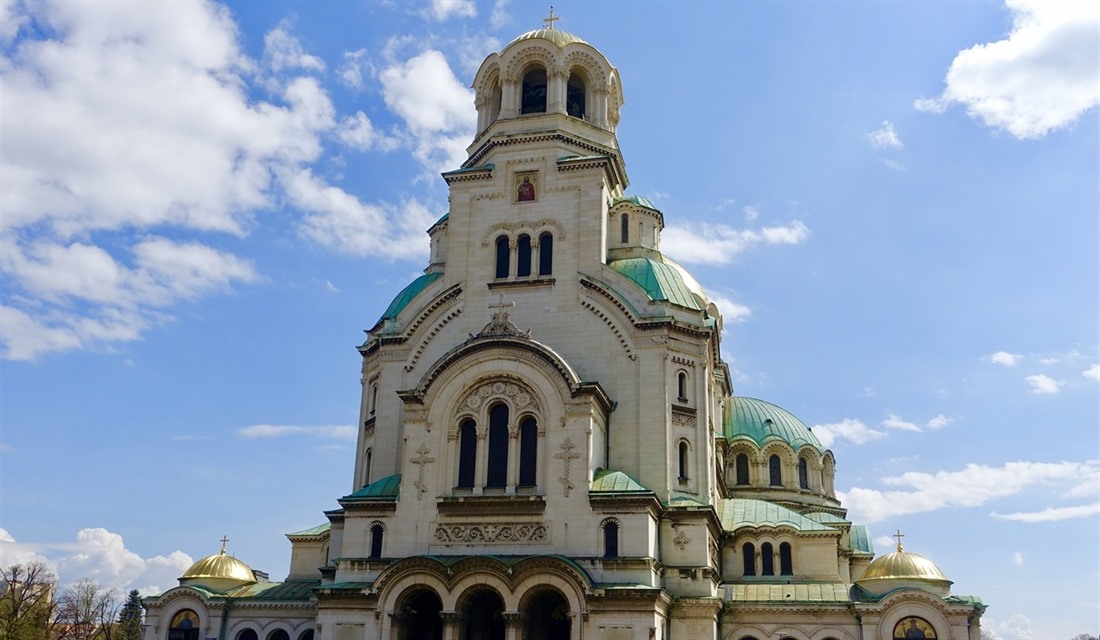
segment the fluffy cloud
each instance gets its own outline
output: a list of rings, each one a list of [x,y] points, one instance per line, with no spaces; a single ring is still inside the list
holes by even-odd
[[[1022,614],[1015,614],[1002,621],[988,617],[982,620],[982,629],[983,635],[987,632],[991,635],[993,640],[1034,640],[1035,636],[1031,628],[1031,620]]]
[[[1022,552],[1014,552],[1012,558],[1012,566],[1022,566],[1024,563],[1024,556]]]
[[[1100,514],[1100,503],[1065,507],[1050,507],[1037,512],[1019,512],[1007,514],[992,513],[992,516],[998,519],[1030,523],[1059,521],[1063,520],[1089,517]]]
[[[271,68],[275,71],[292,70],[296,69],[319,72],[324,70],[325,64],[321,59],[306,52],[296,37],[289,32],[289,23],[284,20],[274,29],[266,34],[264,38],[265,48],[265,56]]]
[[[1051,395],[1059,393],[1064,381],[1058,381],[1044,374],[1036,374],[1025,377],[1025,380],[1031,388],[1032,393],[1043,395]]]
[[[837,440],[843,438],[857,444],[863,444],[872,440],[887,436],[885,432],[876,430],[868,427],[858,419],[845,419],[840,422],[815,425],[811,429],[825,447],[830,447]]]
[[[1022,355],[1009,353],[1004,351],[998,351],[987,356],[983,359],[988,362],[1009,368],[1017,366],[1020,362],[1022,358]]]
[[[1100,381],[1100,364],[1095,364],[1090,367],[1082,372],[1082,375],[1093,380]]]
[[[301,435],[340,440],[355,440],[358,435],[354,426],[346,425],[314,426],[286,425],[274,425],[260,424],[241,428],[237,433],[242,437],[255,439],[284,437]]]
[[[927,430],[936,430],[941,429],[953,423],[954,419],[942,414],[939,414],[929,420],[922,426],[912,422],[904,420],[895,414],[888,414],[887,417],[880,425],[887,429],[917,432],[921,432]]]
[[[750,308],[731,299],[719,293],[708,291],[708,295],[710,299],[719,309],[722,315],[723,322],[741,322],[746,320],[750,317],[752,312]]]
[[[126,548],[122,536],[102,528],[86,528],[77,532],[75,542],[40,544],[19,543],[6,531],[0,528],[0,540],[3,544],[4,565],[35,560],[46,562],[57,574],[61,585],[70,584],[82,578],[90,578],[107,588],[114,588],[122,592],[136,588],[145,596],[158,593],[174,585],[177,579],[193,562],[191,557],[179,550],[166,555],[160,555],[144,558]]]
[[[431,0],[427,13],[431,18],[439,21],[443,21],[452,17],[473,17],[477,15],[477,10],[473,0]]]
[[[1087,2],[1048,2],[1041,0],[1010,0],[1006,3],[1013,16],[1013,29],[1005,40],[977,45],[959,53],[948,70],[943,93],[938,98],[917,100],[914,106],[925,111],[941,112],[954,103],[963,104],[970,116],[981,119],[987,126],[1006,130],[1019,139],[1039,138],[1076,120],[1082,113],[1100,104],[1100,35],[1096,27],[1100,14],[1100,4]]]
[[[873,147],[880,149],[900,149],[904,146],[900,140],[894,127],[890,121],[884,121],[881,127],[867,134],[868,139]]]
[[[1080,463],[1072,462],[1049,463],[1027,462],[1011,462],[999,467],[971,464],[959,471],[940,471],[935,473],[911,472],[882,479],[883,484],[903,489],[885,490],[854,488],[847,492],[843,500],[849,507],[850,516],[856,520],[871,523],[895,516],[927,512],[949,507],[977,507],[999,498],[1015,495],[1029,488],[1045,486],[1054,487],[1059,495],[1070,496],[1095,495],[1100,482],[1100,460]],[[1079,518],[1087,515],[1082,509]]]
[[[662,233],[662,249],[676,259],[687,263],[700,264],[728,264],[739,255],[758,245],[796,245],[808,240],[810,230],[800,221],[796,220],[787,226],[765,227],[758,229],[737,229],[724,225],[705,224],[694,227],[668,227]]]

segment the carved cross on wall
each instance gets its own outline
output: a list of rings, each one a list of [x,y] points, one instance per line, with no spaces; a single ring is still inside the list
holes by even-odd
[[[489,309],[494,310],[492,317],[494,323],[502,323],[508,320],[508,312],[505,310],[516,306],[515,301],[504,302],[504,294],[500,292],[499,298],[497,303],[488,305]]]
[[[570,463],[572,459],[576,459],[582,456],[578,453],[574,452],[575,446],[568,437],[561,445],[561,452],[555,453],[553,457],[563,461],[563,476],[559,479],[563,485],[565,497],[569,497],[571,489],[575,488],[570,479]]]
[[[410,458],[410,462],[419,466],[418,479],[413,483],[418,493],[418,501],[422,500],[422,497],[427,490],[427,486],[424,482],[425,465],[435,462],[435,458],[428,455],[432,452],[425,442],[417,451],[419,455],[414,458]]]

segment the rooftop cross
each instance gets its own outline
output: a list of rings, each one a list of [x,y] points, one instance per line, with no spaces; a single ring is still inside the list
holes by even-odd
[[[225,554],[226,550],[226,546],[228,542],[228,537],[223,535],[223,537],[220,541],[222,545],[221,549],[221,553]]]
[[[546,28],[550,30],[554,30],[554,22],[558,21],[561,19],[555,16],[553,7],[551,4],[549,17],[541,20],[548,26]]]
[[[900,529],[897,529],[893,537],[897,539],[897,551],[902,553],[903,549],[902,540],[905,536],[900,531]]]

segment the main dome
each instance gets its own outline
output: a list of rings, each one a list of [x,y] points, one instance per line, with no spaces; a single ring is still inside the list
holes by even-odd
[[[872,593],[882,594],[900,587],[915,587],[946,596],[952,583],[934,562],[917,554],[904,551],[899,544],[897,551],[878,557],[871,562],[856,583]]]
[[[824,447],[808,426],[795,416],[784,409],[768,402],[759,399],[735,396],[730,398],[724,422],[724,435],[728,439],[748,438],[754,441],[758,446],[763,447],[769,440],[778,439],[790,445],[796,451],[803,446],[808,444],[823,452]]]
[[[534,39],[541,39],[549,41],[559,48],[562,48],[571,43],[576,43],[587,44],[584,40],[570,33],[555,29],[543,28],[522,34],[514,39],[510,44],[514,44],[522,41]]]
[[[179,579],[182,584],[197,583],[219,589],[257,582],[256,576],[248,565],[227,553],[224,546],[219,553],[200,559],[189,567]]]

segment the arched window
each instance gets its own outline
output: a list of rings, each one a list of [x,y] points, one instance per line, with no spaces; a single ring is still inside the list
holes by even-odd
[[[783,486],[782,477],[781,461],[778,455],[772,455],[769,460],[770,484],[772,486]]]
[[[534,418],[528,417],[523,420],[520,427],[519,476],[519,486],[526,487],[534,487],[537,483],[536,477],[537,459],[537,424]]]
[[[193,611],[188,609],[184,609],[175,614],[170,622],[168,634],[168,640],[198,640],[199,634],[199,626],[200,622],[197,614]]]
[[[761,574],[767,576],[774,575],[774,566],[773,547],[771,543],[764,543],[761,547]]]
[[[688,460],[689,448],[687,442],[680,442],[679,446],[678,457],[679,480],[684,481],[688,480]]]
[[[566,99],[567,115],[579,118],[584,118],[586,110],[586,93],[584,80],[578,74],[574,73],[569,76],[567,87],[567,95]]]
[[[736,482],[737,485],[747,485],[750,483],[749,476],[749,459],[747,454],[742,453],[737,455],[735,460]]]
[[[517,268],[517,277],[527,277],[531,275],[531,267],[532,251],[531,240],[529,236],[525,234],[518,237],[517,245],[517,257],[518,261]]]
[[[376,412],[377,403],[378,385],[374,384],[371,388],[370,410],[369,415],[374,416]]]
[[[683,401],[687,401],[687,373],[681,370],[677,375],[677,388],[678,400]]]
[[[799,458],[798,469],[799,485],[801,489],[809,489],[808,468],[807,462],[805,458]]]
[[[523,79],[520,114],[537,113],[545,113],[547,108],[547,75],[545,69],[538,67],[527,72]]]
[[[237,633],[236,640],[258,640],[258,635],[255,630],[250,628],[246,628]]]
[[[629,242],[629,217],[626,213],[622,214],[620,223],[621,229],[620,228],[621,236],[621,243],[625,244]]]
[[[553,257],[553,235],[547,232],[539,235],[539,268],[538,272],[540,276],[552,275]]]
[[[368,448],[365,455],[364,464],[364,475],[363,486],[369,485],[371,477],[372,457],[372,449]]]
[[[508,463],[508,426],[509,414],[508,407],[503,404],[497,404],[490,410],[488,444],[488,471],[486,487],[506,487]]]
[[[371,528],[370,552],[369,555],[370,558],[381,558],[382,554],[384,529],[381,524],[375,523]]]
[[[756,576],[755,555],[755,546],[751,543],[747,543],[742,547],[743,565],[743,575],[748,576]]]
[[[298,640],[314,640],[315,633],[313,629],[308,630],[304,631],[298,636]]]
[[[458,488],[470,488],[474,487],[476,462],[477,440],[476,425],[474,421],[469,419],[461,422],[459,438],[459,453]]]
[[[496,240],[496,255],[495,278],[507,278],[509,273],[510,254],[509,241],[507,236],[501,235]]]
[[[780,544],[779,550],[780,552],[780,575],[793,575],[792,548],[789,543],[784,542]]]
[[[288,632],[282,629],[276,629],[268,633],[267,640],[290,640]]]
[[[616,521],[610,520],[603,525],[604,545],[604,557],[613,558],[619,556],[619,526]]]

